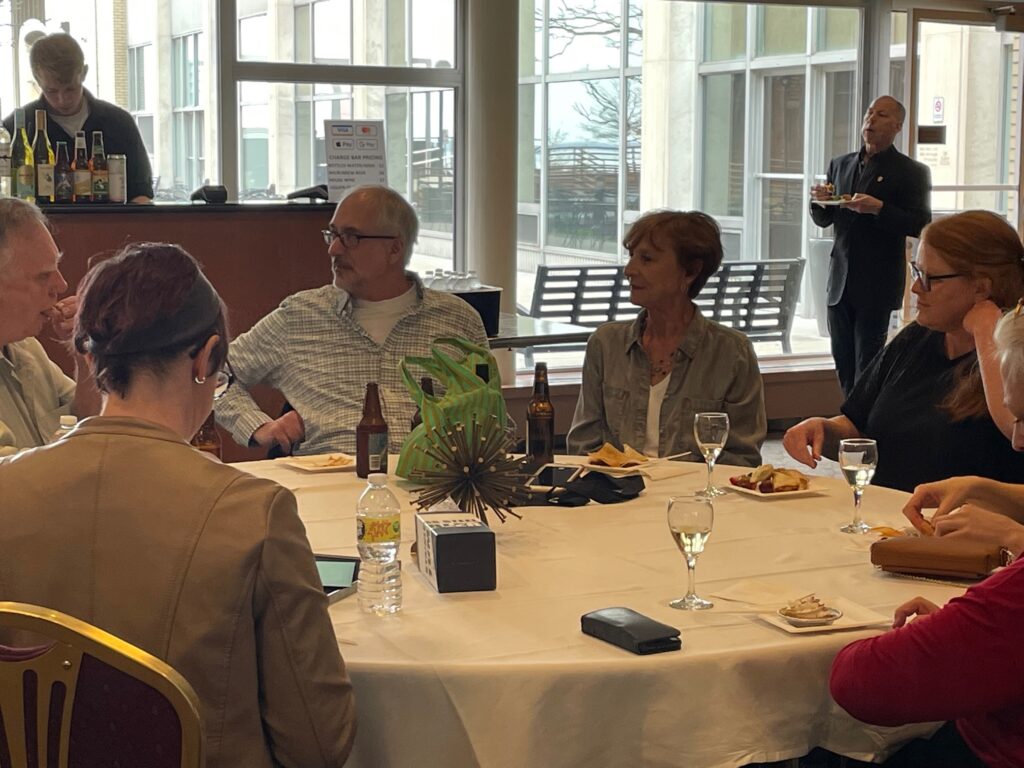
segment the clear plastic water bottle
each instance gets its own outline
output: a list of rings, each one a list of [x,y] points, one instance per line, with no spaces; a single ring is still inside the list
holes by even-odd
[[[481,282],[475,270],[470,270],[468,274],[468,286],[469,290],[476,290],[481,288]]]
[[[381,473],[373,473],[368,476],[368,485],[358,500],[356,514],[358,549],[362,560],[358,582],[358,600],[362,611],[382,616],[395,613],[402,608],[402,589],[400,565],[397,558],[401,534],[401,509],[398,500],[387,486],[388,475]]]
[[[77,424],[77,417],[73,415],[62,415],[59,422],[59,426],[52,438],[51,442],[56,442],[72,431]]]
[[[425,288],[431,288],[435,279],[435,273],[432,269],[425,272],[421,279],[422,283]]]

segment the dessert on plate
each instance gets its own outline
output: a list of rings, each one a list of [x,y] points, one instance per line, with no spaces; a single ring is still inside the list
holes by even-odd
[[[777,493],[804,490],[809,487],[809,478],[797,469],[777,468],[770,464],[764,464],[746,474],[730,477],[730,483],[735,486],[765,493]]]

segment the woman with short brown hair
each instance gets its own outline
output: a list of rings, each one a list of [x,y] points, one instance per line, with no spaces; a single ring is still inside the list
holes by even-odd
[[[622,243],[630,257],[624,272],[630,283],[630,300],[643,309],[635,320],[608,322],[595,331],[588,343],[579,398],[567,440],[570,453],[594,452],[608,441],[620,449],[626,444],[650,456],[667,456],[690,450],[690,461],[704,460],[693,437],[694,415],[699,412],[725,412],[730,418],[730,432],[719,461],[727,464],[758,466],[766,428],[761,377],[752,345],[745,335],[704,318],[694,300],[724,258],[719,226],[705,213],[662,210],[646,213],[631,226]]]

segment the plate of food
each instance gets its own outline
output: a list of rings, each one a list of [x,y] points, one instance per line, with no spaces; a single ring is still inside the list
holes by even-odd
[[[788,603],[777,611],[778,615],[793,627],[817,627],[830,625],[843,616],[843,612],[837,608],[825,605],[821,600],[811,593]]]
[[[842,196],[837,196],[824,200],[813,200],[812,203],[819,206],[823,207],[840,206],[851,201],[852,196],[848,195],[844,195]]]
[[[817,598],[813,593],[802,598],[790,602],[774,613],[757,614],[760,619],[790,634],[798,634],[828,632],[858,629],[891,624],[892,618],[841,597],[831,598],[826,601]],[[816,616],[812,613],[821,613]]]
[[[732,491],[760,498],[781,498],[817,494],[815,490],[810,488],[810,479],[799,470],[787,468],[776,468],[770,464],[760,466],[748,473],[729,478]]]
[[[650,458],[628,445],[624,443],[622,451],[609,442],[605,442],[598,450],[587,454],[587,461],[582,465],[589,470],[601,471],[607,474],[617,475],[634,474],[640,472],[641,466],[649,462]]]
[[[356,457],[341,453],[300,456],[289,456],[275,460],[280,464],[306,472],[327,472],[354,471],[356,467]]]

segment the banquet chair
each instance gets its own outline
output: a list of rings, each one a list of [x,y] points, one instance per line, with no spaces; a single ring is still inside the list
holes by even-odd
[[[20,645],[0,645],[0,768],[87,768],[91,766],[145,766],[149,768],[199,768],[203,765],[201,724],[198,699],[187,681],[165,662],[106,632],[66,614],[28,604],[0,601],[0,636],[7,642],[16,637]],[[24,633],[30,633],[33,645],[23,644]]]

